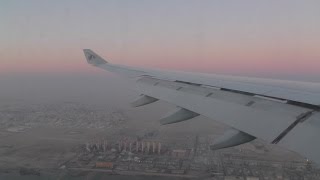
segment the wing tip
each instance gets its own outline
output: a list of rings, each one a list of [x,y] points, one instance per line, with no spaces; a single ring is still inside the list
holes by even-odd
[[[90,49],[83,49],[84,54],[88,63],[96,66],[97,65],[98,65],[109,63],[107,61],[100,57],[100,56]]]

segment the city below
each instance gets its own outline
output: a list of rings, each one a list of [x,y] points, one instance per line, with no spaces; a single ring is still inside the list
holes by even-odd
[[[57,104],[41,104],[24,106],[15,104],[1,106],[0,116],[1,122],[0,145],[0,164],[1,168],[0,177],[5,178],[11,176],[29,176],[37,179],[45,176],[63,179],[76,178],[74,179],[102,177],[119,178],[123,176],[152,178],[181,179],[241,179],[245,180],[286,179],[320,179],[320,171],[315,164],[297,154],[272,145],[268,145],[259,140],[236,147],[213,151],[209,148],[211,143],[222,131],[218,124],[217,127],[198,127],[194,131],[190,128],[174,129],[178,127],[154,126],[154,124],[145,124],[134,119],[134,111],[114,109],[107,110],[102,106],[94,106],[71,102]],[[198,128],[203,128],[203,131],[198,132]]]

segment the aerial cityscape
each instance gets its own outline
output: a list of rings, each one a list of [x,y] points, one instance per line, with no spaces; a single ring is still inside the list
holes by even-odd
[[[132,111],[117,109],[103,110],[103,106],[89,106],[85,104],[69,102],[58,104],[37,104],[25,106],[17,105],[2,105],[0,114],[1,122],[1,155],[0,162],[1,172],[0,177],[15,174],[19,176],[42,177],[48,175],[61,178],[91,178],[109,175],[144,177],[203,179],[290,179],[319,179],[320,171],[314,163],[296,154],[272,145],[268,145],[258,140],[236,147],[214,151],[210,150],[210,144],[222,131],[219,125],[210,133],[204,126],[202,132],[197,131],[165,128],[149,128],[139,125],[140,132],[129,127],[140,121],[130,118]]]

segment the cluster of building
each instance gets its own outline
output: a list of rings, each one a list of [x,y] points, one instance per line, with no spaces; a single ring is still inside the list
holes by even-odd
[[[137,141],[139,140],[134,141],[124,140],[120,140],[117,142],[113,144],[108,144],[108,140],[99,140],[97,141],[88,142],[85,144],[85,148],[87,152],[99,152],[116,151],[121,152],[123,151],[133,153],[152,154],[156,154],[156,153],[160,155],[162,151],[161,146],[162,148],[162,144],[161,142],[153,141]]]
[[[126,120],[126,116],[121,110],[107,111],[104,107],[88,105],[79,103],[65,102],[66,103],[50,104],[28,104],[27,106],[21,105],[11,106],[5,107],[1,107],[0,116],[1,121],[0,122],[1,128],[11,128],[15,127],[24,128],[30,128],[42,126],[54,127],[75,128],[94,128],[99,129],[114,128]]]
[[[113,141],[108,141],[107,139],[95,140],[85,143],[76,159],[69,162],[66,166],[71,169],[82,168],[86,168],[87,170],[94,169],[108,173],[124,174],[129,175],[147,175],[176,176],[188,178],[206,176],[218,179],[290,179],[299,177],[294,179],[302,179],[308,177],[316,178],[320,178],[320,172],[316,169],[310,170],[311,164],[306,162],[295,162],[267,161],[263,158],[259,158],[259,156],[249,156],[248,153],[242,153],[236,150],[212,152],[208,147],[205,140],[200,142],[196,137],[193,147],[179,148],[163,140],[155,139],[143,139],[123,138]]]
[[[197,171],[204,167],[195,166],[191,166],[192,162],[193,149],[177,149],[159,140],[147,139],[140,140],[127,138],[123,138],[115,141],[109,141],[105,139],[94,139],[91,141],[84,144],[77,158],[67,163],[66,166],[71,169],[78,168],[97,168],[105,170],[110,173],[121,172],[145,174],[162,174],[188,176],[187,171],[191,169]]]

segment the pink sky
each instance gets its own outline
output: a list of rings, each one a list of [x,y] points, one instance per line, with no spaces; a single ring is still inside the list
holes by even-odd
[[[318,19],[320,15],[318,8],[320,4],[318,1],[282,2],[275,1],[261,2],[252,1],[228,3],[205,1],[200,2],[179,0],[158,2],[148,2],[136,0],[119,2],[109,1],[93,3],[92,8],[86,8],[85,0],[76,3],[60,1],[39,3],[38,1],[31,1],[26,4],[16,1],[12,1],[0,4],[0,20],[6,24],[0,31],[0,73],[41,73],[45,72],[56,73],[70,72],[75,73],[87,72],[92,73],[100,73],[100,71],[87,65],[82,52],[82,48],[90,48],[115,63],[137,66],[217,73],[260,76],[276,74],[280,75],[307,76],[320,77],[320,23]]]

